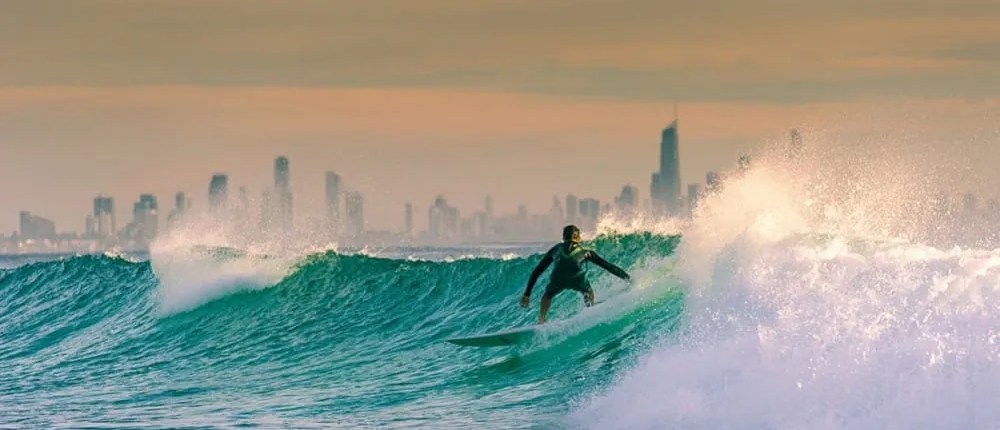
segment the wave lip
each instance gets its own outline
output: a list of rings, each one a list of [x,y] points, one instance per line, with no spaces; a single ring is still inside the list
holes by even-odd
[[[914,171],[929,176],[928,169],[908,171],[903,164],[882,168],[877,161],[817,156],[815,165],[768,159],[730,179],[698,206],[677,252],[677,272],[686,293],[684,325],[610,385],[581,401],[566,419],[570,425],[584,428],[629,429],[676,428],[792,429],[949,428],[992,429],[1000,427],[1000,383],[1000,311],[1000,249],[984,246],[981,240],[965,241],[969,228],[958,235],[937,226],[960,224],[962,219],[928,206],[934,199],[926,193],[927,180],[907,181]],[[991,237],[986,230],[974,237]]]

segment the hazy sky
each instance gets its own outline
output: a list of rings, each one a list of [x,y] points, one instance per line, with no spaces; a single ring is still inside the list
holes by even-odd
[[[347,187],[365,193],[367,217],[373,228],[398,228],[406,200],[415,203],[420,224],[434,195],[442,193],[467,213],[480,207],[485,193],[493,194],[499,211],[513,211],[521,201],[537,212],[546,210],[553,194],[573,193],[608,200],[629,182],[648,196],[650,174],[656,167],[659,132],[672,118],[674,101],[680,103],[682,172],[685,182],[701,181],[706,170],[728,168],[742,151],[783,137],[791,127],[803,127],[818,145],[859,136],[881,136],[916,142],[970,142],[974,168],[996,170],[1000,156],[1000,2],[952,0],[910,1],[721,0],[708,2],[571,0],[559,1],[377,1],[165,0],[73,1],[9,0],[0,5],[0,231],[8,234],[17,228],[17,211],[24,209],[56,220],[58,230],[81,230],[95,194],[114,195],[120,226],[131,218],[130,207],[141,192],[156,193],[165,214],[176,191],[186,191],[203,207],[211,174],[226,171],[233,187],[245,185],[255,197],[270,183],[274,156],[289,156],[298,211],[311,212],[322,205],[323,171],[335,170],[344,177]],[[1000,185],[993,176],[984,190]]]

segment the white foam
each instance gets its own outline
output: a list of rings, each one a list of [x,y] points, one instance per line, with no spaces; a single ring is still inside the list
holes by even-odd
[[[150,260],[153,271],[159,280],[158,296],[162,313],[168,314],[193,308],[206,302],[243,289],[259,289],[272,286],[281,281],[298,261],[310,254],[336,248],[336,244],[314,243],[283,236],[264,233],[237,223],[227,223],[217,218],[202,217],[190,219],[161,236],[151,245]]]
[[[898,195],[900,184],[877,184],[885,177],[863,169],[850,173],[851,181],[841,181],[834,173],[817,166],[808,173],[765,161],[744,175],[730,180],[718,194],[707,198],[684,233],[676,271],[687,293],[684,328],[626,372],[610,389],[583,400],[568,417],[571,425],[587,428],[632,429],[686,428],[777,429],[896,429],[931,428],[1000,429],[1000,273],[1000,250],[960,244],[960,239],[942,240],[959,246],[927,245],[918,231],[939,221],[926,212],[906,213],[920,195]]]

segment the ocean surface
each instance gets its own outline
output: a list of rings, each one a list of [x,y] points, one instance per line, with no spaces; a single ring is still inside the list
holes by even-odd
[[[838,199],[815,199],[832,191],[784,177],[785,170],[758,168],[706,199],[689,222],[608,222],[586,244],[634,274],[631,287],[594,267],[590,274],[602,305],[585,309],[579,296],[569,292],[555,299],[552,322],[535,343],[514,348],[482,349],[454,346],[443,339],[531,324],[537,316],[537,293],[528,311],[517,306],[525,281],[546,246],[495,248],[271,251],[230,241],[226,246],[201,233],[157,243],[148,256],[97,255],[6,260],[0,268],[0,428],[421,428],[742,429],[1000,429],[1000,249],[985,242],[944,241],[918,232],[912,208],[893,212],[893,199],[837,192]]]

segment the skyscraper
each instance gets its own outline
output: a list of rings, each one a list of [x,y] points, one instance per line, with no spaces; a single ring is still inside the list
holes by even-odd
[[[435,240],[451,240],[457,238],[459,231],[459,216],[457,208],[450,206],[443,196],[437,196],[428,213],[428,232],[431,238]]]
[[[133,220],[129,230],[133,240],[142,245],[148,245],[156,235],[158,231],[158,205],[156,197],[150,194],[142,194],[137,202],[133,205]]]
[[[293,227],[293,198],[290,186],[290,176],[289,161],[285,156],[280,156],[275,159],[274,166],[274,181],[275,185],[273,198],[269,200],[273,206],[270,218],[270,221],[277,224],[280,229],[286,232],[291,231]]]
[[[714,171],[710,171],[706,173],[706,183],[708,191],[711,192],[717,191],[721,184],[721,179],[720,174]]]
[[[664,214],[673,215],[677,214],[680,206],[680,197],[681,189],[679,159],[679,144],[677,119],[661,132],[661,147],[659,171],[652,175],[651,194],[654,210]]]
[[[111,237],[117,232],[116,228],[113,198],[108,196],[99,196],[94,198],[93,205],[93,216],[95,227],[95,235],[102,237]]]
[[[168,228],[172,228],[176,226],[184,216],[190,207],[190,201],[184,192],[179,192],[175,194],[175,205],[174,210],[169,213],[167,221],[168,223]]]
[[[703,188],[701,184],[688,184],[688,194],[687,198],[688,204],[688,210],[693,211],[701,200],[703,192]]]
[[[622,190],[619,196],[615,199],[615,203],[619,211],[628,212],[632,211],[638,206],[638,188],[631,185],[625,185]]]
[[[179,192],[175,194],[175,211],[182,213],[187,211],[190,203],[184,192]]]
[[[596,228],[597,222],[601,215],[601,206],[599,200],[591,198],[584,198],[579,201],[579,218],[580,228],[587,230],[591,230]]]
[[[566,196],[565,211],[566,218],[566,222],[570,224],[575,224],[578,220],[578,216],[579,206],[577,197],[571,194]]]
[[[552,203],[550,207],[549,216],[549,223],[557,225],[563,223],[565,219],[565,215],[562,204],[560,200],[557,196],[553,196]]]
[[[228,176],[222,173],[213,175],[209,187],[209,202],[211,210],[216,210],[225,208],[228,202]]]
[[[55,238],[55,229],[54,222],[42,217],[34,215],[26,211],[20,211],[20,238],[25,239],[38,240]]]
[[[274,177],[275,189],[281,191],[290,191],[290,181],[289,162],[287,158],[288,157],[280,156],[274,160]]]
[[[331,228],[335,229],[339,228],[340,218],[340,204],[341,178],[338,174],[332,171],[326,171],[325,189],[326,215]]]
[[[404,216],[404,232],[406,236],[411,236],[413,232],[413,207],[411,203],[407,202],[405,205]]]
[[[364,203],[362,194],[355,192],[348,192],[345,196],[346,215],[348,231],[353,234],[360,234],[364,232],[364,218],[363,207]]]

